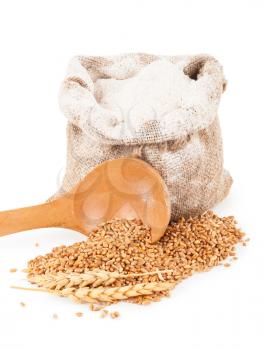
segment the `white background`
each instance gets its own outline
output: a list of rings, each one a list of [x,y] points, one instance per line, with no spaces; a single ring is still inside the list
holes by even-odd
[[[122,349],[166,349],[239,350],[246,349],[261,350],[263,346],[263,282],[262,181],[263,177],[262,164],[263,137],[262,132],[262,80],[262,63],[263,1],[152,1],[111,1],[107,0],[65,1],[6,1],[0,0],[0,10],[0,210],[8,209],[41,203],[56,191],[65,162],[66,144],[65,128],[67,123],[58,108],[57,93],[70,58],[75,54],[96,55],[107,55],[128,52],[142,52],[174,55],[179,54],[208,53],[217,57],[224,67],[229,84],[220,106],[220,114],[225,150],[225,165],[234,178],[234,184],[228,198],[214,210],[223,215],[235,215],[241,226],[251,239],[249,246],[239,249],[239,259],[229,268],[217,268],[209,273],[199,274],[187,280],[175,289],[171,298],[147,307],[124,304],[117,305],[111,309],[121,311],[121,319],[100,319],[98,314],[90,312],[87,306],[74,305],[70,301],[42,294],[9,289],[10,284],[22,284],[23,273],[9,274],[10,267],[24,268],[27,260],[60,244],[67,244],[83,239],[80,234],[70,231],[56,229],[32,231],[0,238],[0,350],[23,349]],[[78,311],[84,311],[84,318],[78,319],[73,315]],[[52,319],[53,312],[60,316],[56,321]],[[28,304],[24,309],[18,304],[22,301]],[[36,241],[41,245],[35,248]]]

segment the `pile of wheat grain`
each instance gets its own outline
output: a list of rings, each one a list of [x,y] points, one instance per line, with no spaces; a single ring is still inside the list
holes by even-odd
[[[213,267],[218,265],[228,257],[235,259],[235,246],[239,243],[245,244],[243,232],[236,227],[236,223],[233,217],[220,217],[210,211],[198,217],[186,220],[182,218],[177,223],[170,225],[161,240],[154,244],[151,244],[150,229],[137,220],[113,220],[103,224],[91,232],[87,240],[70,246],[63,246],[55,248],[48,254],[36,258],[28,262],[28,277],[29,281],[38,285],[71,297],[87,301],[99,300],[98,291],[102,297],[100,301],[109,301],[125,299],[140,303],[157,300],[162,296],[167,294],[172,287],[195,272],[206,271]]]

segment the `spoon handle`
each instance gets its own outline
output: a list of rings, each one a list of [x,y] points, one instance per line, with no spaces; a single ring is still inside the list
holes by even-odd
[[[61,199],[39,205],[25,208],[24,208],[0,212],[0,236],[4,236],[9,234],[33,229],[51,227],[61,227],[74,228],[74,216],[71,209],[70,203],[65,200]]]

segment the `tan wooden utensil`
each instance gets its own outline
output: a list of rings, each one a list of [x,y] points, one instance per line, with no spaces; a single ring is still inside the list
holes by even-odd
[[[121,158],[119,159],[107,161],[94,168],[71,192],[66,194],[58,199],[36,206],[2,212],[0,212],[0,236],[22,231],[39,228],[54,227],[60,227],[72,229],[88,235],[89,230],[95,227],[100,223],[107,221],[114,218],[122,218],[131,219],[136,218],[141,219],[143,223],[151,227],[152,242],[157,241],[164,233],[170,220],[171,210],[170,202],[168,192],[165,184],[158,172],[147,163],[141,160],[134,158]]]

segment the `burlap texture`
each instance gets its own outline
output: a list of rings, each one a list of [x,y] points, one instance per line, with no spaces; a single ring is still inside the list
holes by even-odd
[[[194,216],[211,208],[226,196],[232,184],[231,176],[223,167],[223,151],[217,110],[221,95],[226,86],[221,66],[213,57],[204,55],[167,57],[142,54],[128,54],[114,57],[76,57],[71,61],[66,78],[62,85],[60,96],[60,104],[63,112],[68,119],[68,143],[66,172],[62,185],[55,198],[70,190],[91,170],[98,164],[106,160],[135,154],[158,170],[166,182],[170,195],[172,206],[172,221],[181,216]]]

